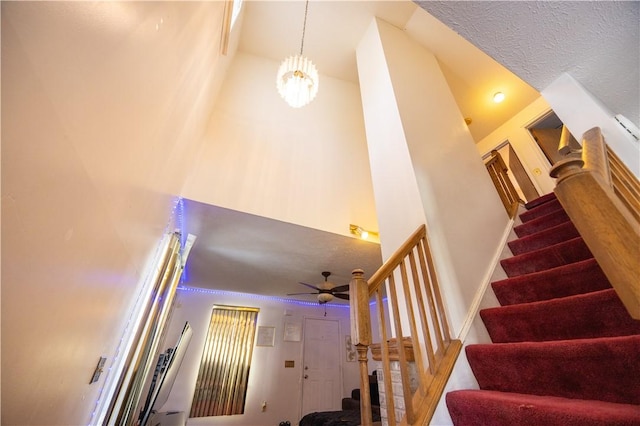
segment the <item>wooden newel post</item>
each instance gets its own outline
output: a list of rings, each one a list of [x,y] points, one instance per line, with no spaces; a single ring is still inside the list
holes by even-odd
[[[372,423],[372,418],[369,379],[367,356],[368,349],[371,344],[371,327],[369,305],[369,296],[368,283],[363,277],[364,271],[360,269],[356,269],[352,271],[352,278],[349,291],[350,301],[350,310],[352,342],[356,347],[358,354],[358,358],[360,374],[360,400],[361,422],[361,426],[370,426]]]

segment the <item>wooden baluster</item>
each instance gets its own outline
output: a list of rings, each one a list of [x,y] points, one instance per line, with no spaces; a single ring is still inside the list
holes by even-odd
[[[378,377],[378,380],[382,379],[384,390],[386,404],[387,421],[388,425],[395,426],[397,422],[395,418],[395,404],[393,396],[392,381],[390,369],[390,362],[388,340],[387,324],[384,311],[384,305],[382,288],[379,288],[376,292],[376,303],[377,307],[378,323],[380,326],[381,339],[380,350],[380,359],[382,362],[382,378]],[[373,346],[372,348],[372,356],[373,354]]]

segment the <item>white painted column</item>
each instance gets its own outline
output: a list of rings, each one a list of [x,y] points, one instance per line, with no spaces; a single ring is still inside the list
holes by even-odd
[[[402,30],[375,18],[357,48],[357,58],[368,148],[381,241],[383,257],[388,258],[421,223],[426,223],[454,338],[460,331],[483,284],[488,281],[508,219],[461,114],[434,55],[412,40]]]

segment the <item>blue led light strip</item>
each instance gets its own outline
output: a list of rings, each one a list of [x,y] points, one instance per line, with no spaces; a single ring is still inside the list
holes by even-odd
[[[178,291],[185,291],[217,295],[237,296],[261,300],[274,301],[299,305],[304,306],[312,306],[316,307],[321,306],[318,302],[309,302],[273,296],[260,295],[247,293],[225,291],[223,290],[208,289],[185,286],[182,285],[177,288]],[[326,306],[333,308],[350,308],[349,304],[337,304],[327,303]]]
[[[176,220],[176,226],[180,233],[180,245],[183,251],[184,251],[186,241],[187,237],[187,232],[185,232],[185,209],[184,200],[181,196],[177,201],[175,210]],[[188,268],[186,264],[183,269],[182,274],[180,278],[180,283],[183,284],[188,281]]]

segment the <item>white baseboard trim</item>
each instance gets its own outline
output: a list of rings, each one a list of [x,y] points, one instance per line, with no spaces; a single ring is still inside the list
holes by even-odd
[[[473,322],[478,314],[482,300],[491,281],[496,268],[499,264],[503,250],[507,243],[515,222],[513,217],[507,224],[500,242],[489,267],[482,281],[481,285],[476,292],[473,300],[468,311],[457,339],[464,343]]]

